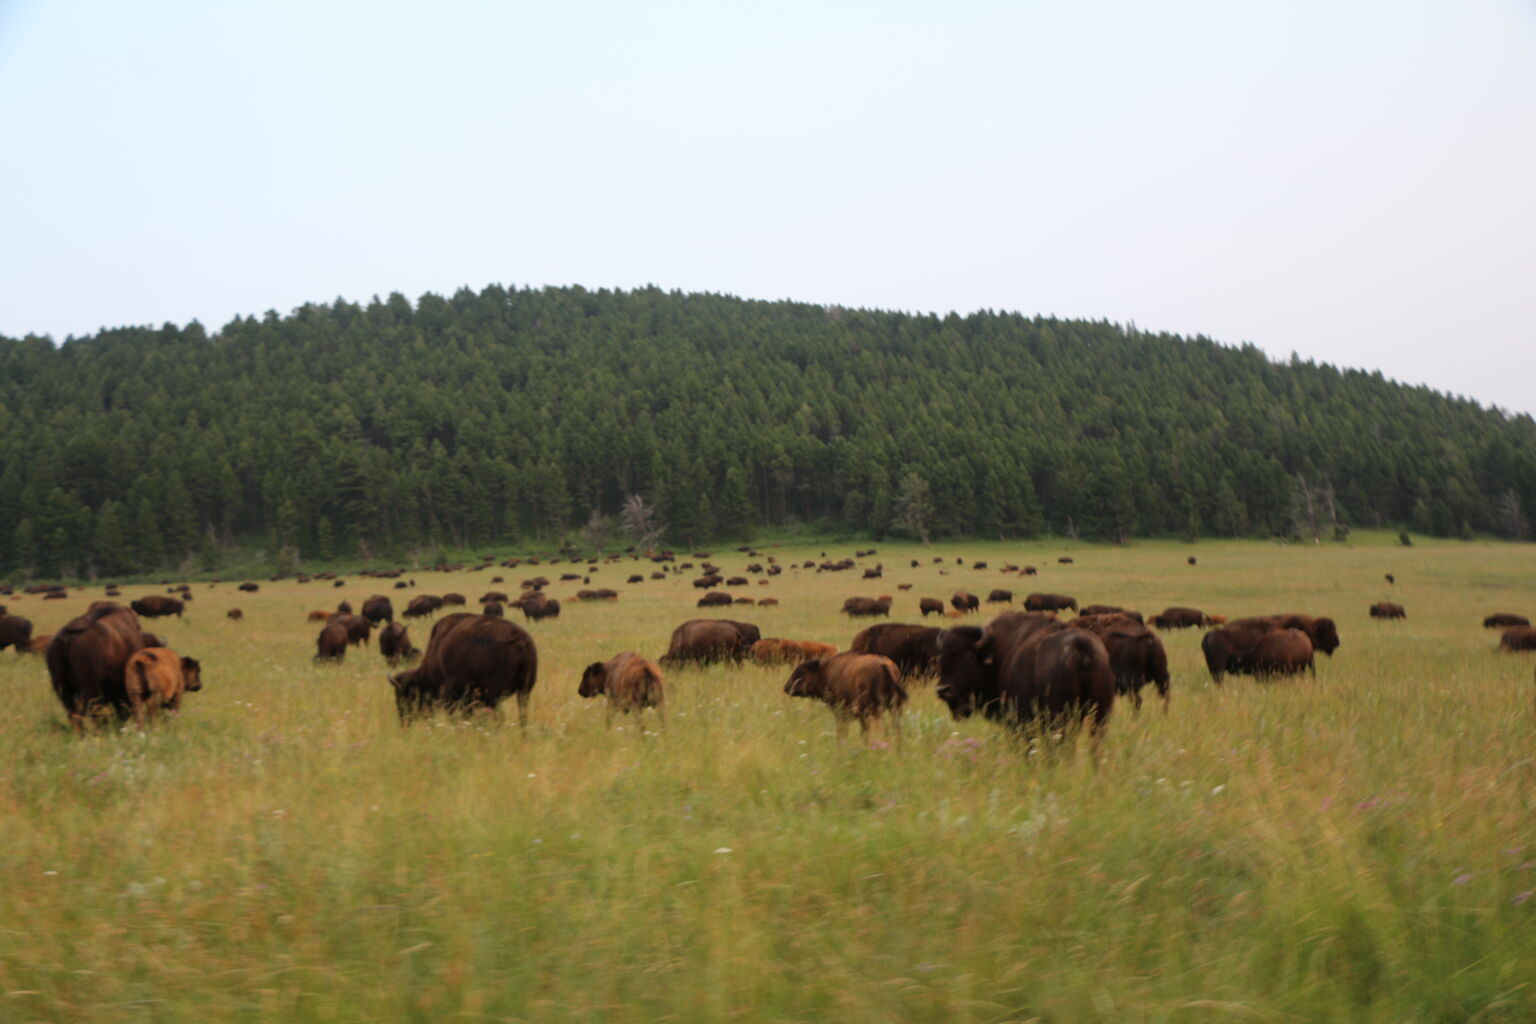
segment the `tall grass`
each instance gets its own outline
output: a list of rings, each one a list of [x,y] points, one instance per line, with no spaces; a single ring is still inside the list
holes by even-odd
[[[1174,672],[1172,711],[1118,707],[1096,764],[1086,743],[1033,756],[985,721],[953,722],[927,686],[913,693],[903,749],[837,741],[827,708],[782,695],[787,670],[724,667],[671,673],[665,736],[627,721],[605,733],[602,707],[575,694],[582,667],[626,648],[656,657],[675,623],[698,614],[686,578],[622,585],[632,566],[604,566],[594,581],[623,592],[617,605],[567,604],[562,618],[532,625],[542,661],[528,732],[487,719],[398,726],[378,652],[353,650],[341,666],[315,665],[308,610],[382,591],[377,584],[265,584],[255,596],[198,584],[187,621],[160,620],[174,648],[203,660],[205,688],[160,728],[70,736],[38,658],[0,660],[0,1021],[1171,1021],[1533,1021],[1536,1012],[1536,712],[1532,657],[1499,655],[1480,618],[1495,610],[1536,612],[1536,550],[1500,545],[1426,542],[1405,550],[1370,536],[1348,547],[1218,543],[1103,548],[1026,545],[879,546],[885,580],[791,571],[749,592],[782,605],[733,611],[770,634],[845,644],[857,627],[836,613],[846,595],[897,593],[896,619],[915,622],[917,596],[1031,586],[1145,609],[1185,603],[1233,615],[1294,609],[1337,618],[1344,644],[1311,680],[1210,686],[1194,631],[1165,634]],[[97,592],[60,602],[8,601],[49,632]],[[416,577],[419,592],[487,590],[495,572]],[[1407,605],[1406,623],[1370,621],[1367,605],[1388,596]],[[1000,575],[1003,560],[1040,565],[1033,581]],[[781,562],[819,557],[821,545],[774,549]]]

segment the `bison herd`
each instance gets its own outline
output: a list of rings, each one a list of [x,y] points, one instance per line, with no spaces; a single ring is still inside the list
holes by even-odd
[[[1169,660],[1159,632],[1204,628],[1200,649],[1214,685],[1237,673],[1267,679],[1316,672],[1316,654],[1332,655],[1341,645],[1333,618],[1284,613],[1233,619],[1178,605],[1150,617],[1113,604],[1080,604],[1070,594],[1032,593],[1022,598],[1023,611],[1005,611],[983,626],[883,622],[858,630],[844,652],[830,644],[763,636],[755,624],[729,619],[690,619],[676,627],[657,662],[627,651],[586,666],[576,691],[583,698],[606,697],[607,716],[652,710],[665,726],[664,669],[744,661],[791,668],[784,694],[822,701],[833,711],[839,737],[854,720],[866,735],[874,722],[887,718],[897,742],[909,685],[927,680],[956,720],[976,715],[1016,728],[1056,728],[1080,721],[1097,737],[1119,697],[1141,708],[1143,689],[1153,687],[1167,712],[1170,694]],[[401,723],[435,712],[496,711],[507,698],[515,698],[520,726],[526,726],[529,697],[539,676],[537,646],[527,630],[505,619],[507,609],[520,609],[529,623],[560,616],[560,602],[543,591],[547,577],[526,579],[517,598],[493,589],[480,597],[481,613],[454,611],[434,621],[423,652],[415,647],[389,596],[374,594],[354,613],[348,601],[307,615],[321,626],[315,641],[316,661],[340,662],[352,647],[367,647],[376,628]],[[202,687],[201,665],[142,628],[141,619],[185,615],[192,593],[184,586],[129,602],[97,601],[49,637],[33,637],[32,623],[0,606],[0,646],[45,655],[53,690],[76,731],[100,716],[133,721],[142,728]],[[1500,647],[1512,651],[1536,651],[1536,631],[1525,616],[1502,612],[1485,618],[1484,627],[1502,630]],[[746,577],[727,578],[707,559],[692,586],[704,591],[700,606],[754,603],[714,588],[747,585]],[[952,620],[980,609],[977,595],[961,589],[948,599],[921,597],[918,612]],[[417,621],[469,603],[463,594],[413,596],[400,617]],[[890,617],[893,599],[883,596],[847,598],[841,611],[850,618]],[[1382,600],[1368,608],[1372,619],[1406,620],[1403,605]],[[618,591],[595,587],[575,593],[579,602],[615,602]],[[842,572],[855,564],[848,560],[805,563],[818,572]],[[749,574],[776,575],[782,568],[772,559],[747,566]],[[987,603],[1012,605],[1012,590],[992,589]],[[1033,568],[1007,565],[1003,571],[1032,576]],[[59,588],[35,591],[45,598],[66,596]],[[243,612],[230,607],[227,618],[241,623]],[[879,565],[864,578],[882,578]]]

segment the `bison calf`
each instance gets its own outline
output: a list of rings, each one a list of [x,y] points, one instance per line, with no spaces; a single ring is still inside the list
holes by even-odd
[[[634,653],[626,652],[614,656],[606,662],[594,662],[585,669],[578,688],[579,697],[590,698],[606,695],[608,699],[605,717],[605,728],[610,727],[613,712],[640,714],[646,708],[656,709],[661,728],[665,728],[664,692],[663,675],[656,664]]]
[[[803,697],[821,700],[833,709],[839,741],[845,735],[848,721],[854,718],[859,722],[862,734],[867,741],[870,721],[889,711],[891,715],[891,728],[898,745],[901,737],[900,713],[907,700],[907,694],[900,682],[900,671],[890,659],[878,655],[844,652],[825,659],[804,662],[794,670],[783,689],[790,697]]]
[[[183,692],[194,692],[201,689],[200,665],[194,658],[178,656],[174,651],[161,647],[141,649],[130,656],[125,667],[125,695],[133,716],[141,730],[162,710],[178,711]]]

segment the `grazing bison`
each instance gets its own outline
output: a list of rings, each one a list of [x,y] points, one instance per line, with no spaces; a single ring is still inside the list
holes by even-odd
[[[237,589],[243,592],[248,592],[253,593],[259,591],[259,585],[253,582],[244,582],[239,585]]]
[[[1127,617],[1139,622],[1145,622],[1143,615],[1138,611],[1130,610],[1117,606],[1095,604],[1082,607],[1078,612],[1079,616],[1085,617],[1109,615],[1115,615]]]
[[[505,618],[505,607],[501,602],[495,601],[491,601],[482,605],[482,614],[494,617],[501,618]]]
[[[804,651],[799,642],[781,638],[762,638],[755,642],[749,650],[749,656],[754,663],[762,665],[785,664],[797,664],[805,659]]]
[[[379,637],[379,650],[391,667],[403,661],[413,659],[421,652],[413,647],[409,638],[408,629],[403,623],[389,622],[381,630]]]
[[[849,652],[879,655],[890,659],[899,669],[903,679],[927,677],[936,674],[941,628],[895,623],[884,623],[865,628],[855,635],[848,648]]]
[[[13,645],[18,654],[26,652],[33,630],[33,625],[31,621],[23,617],[11,614],[0,614],[0,650]]]
[[[1383,575],[1385,579],[1389,584],[1395,585],[1395,575],[1391,573],[1387,573]]]
[[[1021,571],[1023,575],[1033,576],[1038,574],[1037,567],[1025,565]]]
[[[184,610],[184,602],[172,597],[157,595],[151,595],[130,602],[131,609],[142,618],[151,618],[175,615],[181,617]]]
[[[1013,600],[1013,592],[1005,589],[993,589],[990,593],[987,599],[987,603],[1007,603],[1011,604]]]
[[[522,609],[526,620],[538,621],[547,618],[558,618],[561,610],[560,602],[541,593],[536,593],[531,595],[522,602]]]
[[[466,597],[462,594],[450,592],[442,595],[441,601],[443,606],[464,606],[468,603]]]
[[[627,579],[627,584],[642,584],[645,580],[645,576],[638,574],[632,574]]]
[[[1115,678],[1106,646],[1094,633],[1055,621],[1043,625],[1020,618],[1011,620],[1008,629],[987,636],[972,628],[948,629],[940,643],[940,681],[936,691],[957,719],[979,710],[990,719],[1017,727],[1043,720],[1048,729],[1074,717],[1091,718],[1091,729],[1097,734],[1109,718],[1115,695]]]
[[[733,600],[730,594],[725,592],[712,592],[704,594],[696,603],[697,607],[706,607],[723,606],[732,604]]]
[[[1507,651],[1525,651],[1536,650],[1536,628],[1528,626],[1512,626],[1504,630],[1501,636],[1500,649]]]
[[[739,663],[749,650],[762,637],[754,625],[744,630],[743,624],[730,620],[696,619],[684,622],[673,631],[667,653],[658,661],[669,668],[690,663],[706,664],[727,659]]]
[[[951,604],[956,611],[963,612],[979,610],[980,604],[979,598],[975,595],[964,591],[957,591],[951,598]]]
[[[233,621],[241,621],[243,618],[243,611],[239,608],[229,608],[226,613],[226,617]]]
[[[1378,602],[1370,606],[1369,614],[1371,618],[1394,619],[1406,619],[1406,613],[1403,605],[1391,602]]]
[[[1312,640],[1305,631],[1294,628],[1285,628],[1263,633],[1250,654],[1251,670],[1255,676],[1264,679],[1279,675],[1295,675],[1306,669],[1315,675],[1315,669]]]
[[[1032,593],[1024,600],[1024,608],[1028,611],[1042,611],[1075,610],[1079,607],[1076,598],[1066,595],[1043,593]]]
[[[1527,616],[1509,613],[1497,613],[1486,617],[1483,621],[1484,628],[1497,628],[1502,629],[1514,626],[1528,626],[1532,624]]]
[[[505,603],[509,601],[509,597],[506,593],[499,591],[488,591],[479,598],[480,604],[485,604],[493,602]]]
[[[616,654],[606,662],[594,662],[585,669],[578,688],[578,695],[584,699],[607,695],[605,728],[610,727],[613,712],[640,714],[646,708],[656,709],[659,721],[665,728],[664,685],[661,670],[656,664],[632,652]]]
[[[1073,564],[1074,561],[1072,557],[1063,556],[1058,558],[1057,561],[1060,564]]]
[[[1141,689],[1148,684],[1155,685],[1162,700],[1165,713],[1168,709],[1170,680],[1166,652],[1159,638],[1140,621],[1123,615],[1081,616],[1069,624],[1095,632],[1105,644],[1114,674],[1117,694],[1130,696],[1138,713],[1142,706]]]
[[[421,594],[411,599],[403,613],[404,618],[420,618],[433,616],[442,606],[442,600],[434,595]]]
[[[337,623],[343,625],[347,632],[348,643],[352,645],[368,645],[374,623],[364,616],[341,612],[337,612],[327,620],[328,624]]]
[[[307,621],[327,621],[334,613],[326,610],[311,610],[307,615]]]
[[[144,648],[130,656],[125,666],[125,699],[135,721],[142,730],[161,710],[178,711],[183,693],[201,690],[200,665],[194,658],[180,656],[166,648]]]
[[[349,639],[348,627],[344,622],[328,621],[317,636],[317,650],[315,661],[344,661]]]
[[[361,614],[375,624],[394,621],[394,614],[393,606],[389,597],[384,595],[372,595],[365,600],[362,606]]]
[[[891,602],[888,598],[851,597],[846,599],[842,607],[842,612],[851,617],[863,617],[889,615]]]
[[[111,707],[121,719],[129,713],[124,674],[129,657],[146,646],[137,615],[129,609],[110,601],[93,602],[86,614],[70,621],[55,634],[46,651],[46,659],[53,688],[77,732],[83,731],[85,720],[101,710]]]
[[[1211,624],[1210,618],[1200,610],[1186,607],[1173,606],[1167,608],[1161,613],[1153,617],[1152,623],[1157,629],[1170,630],[1204,626]]]
[[[576,593],[578,600],[589,602],[594,601],[610,601],[617,600],[619,595],[615,590],[604,588],[599,589],[581,590]]]
[[[403,725],[419,714],[438,709],[467,713],[477,710],[495,711],[508,696],[516,696],[520,728],[526,728],[528,699],[537,679],[537,651],[532,637],[520,627],[507,620],[460,612],[449,614],[434,625],[420,666],[388,677],[395,691],[398,714]]]
[[[784,692],[790,696],[822,700],[830,706],[834,714],[838,739],[844,736],[849,720],[857,720],[867,741],[870,722],[888,711],[891,715],[891,728],[898,745],[901,737],[900,714],[908,699],[897,666],[889,659],[878,655],[857,653],[849,651],[821,660],[806,661],[795,668],[785,685]]]
[[[922,616],[925,617],[931,613],[943,615],[945,610],[943,602],[940,599],[925,597],[919,599],[919,609]]]

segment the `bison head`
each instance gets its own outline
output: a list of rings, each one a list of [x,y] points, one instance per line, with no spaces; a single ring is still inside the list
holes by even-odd
[[[604,662],[593,662],[584,671],[578,689],[578,696],[585,698],[596,697],[606,692],[606,676]]]
[[[981,655],[982,631],[975,627],[958,627],[942,631],[938,641],[939,682],[935,692],[948,706],[954,719],[968,718],[975,710],[986,683],[986,672]]]
[[[1330,618],[1324,617],[1316,620],[1316,649],[1331,657],[1332,653],[1341,645],[1335,622]]]
[[[181,670],[184,690],[191,692],[199,691],[202,687],[200,675],[200,664],[197,660],[190,657],[182,657],[181,662]]]
[[[419,676],[419,670],[411,669],[389,676],[389,681],[394,688],[398,715],[402,724],[407,724],[413,717],[427,709],[432,704],[433,692]]]
[[[784,688],[785,694],[794,697],[821,698],[825,690],[825,681],[821,670],[822,666],[820,659],[813,659],[802,663],[794,669]]]

